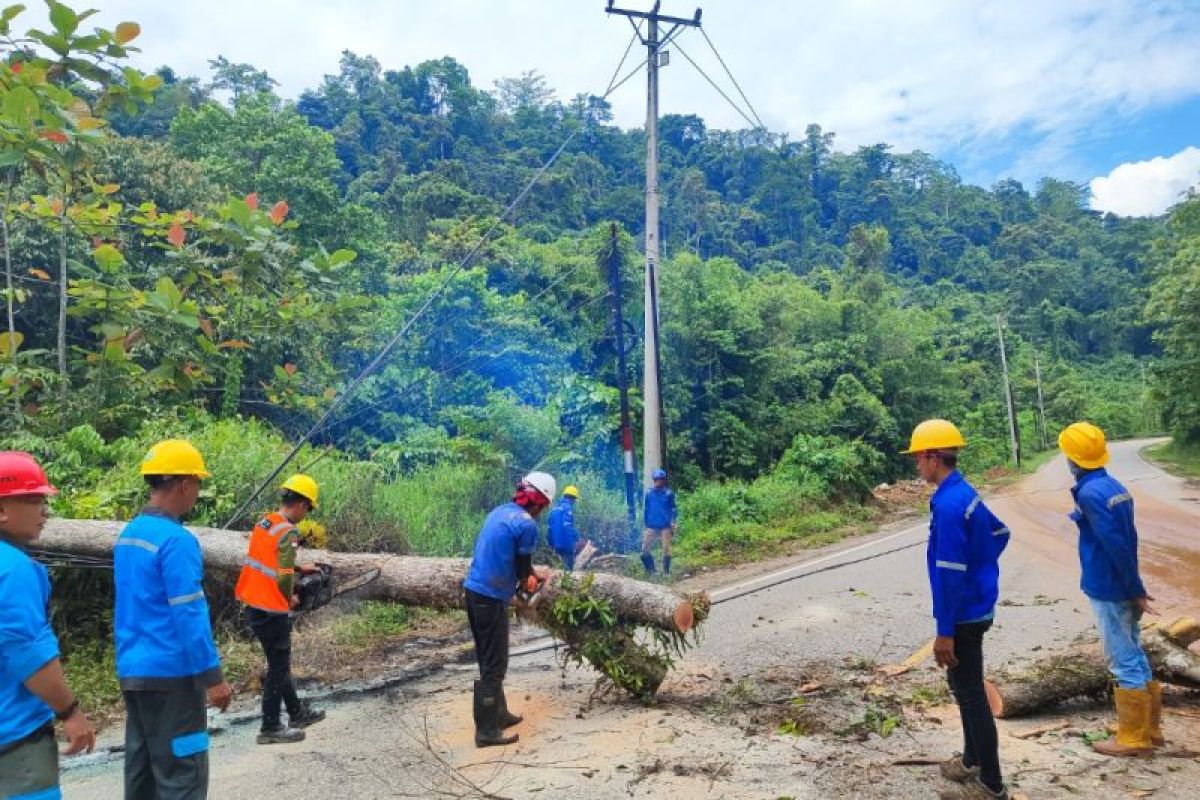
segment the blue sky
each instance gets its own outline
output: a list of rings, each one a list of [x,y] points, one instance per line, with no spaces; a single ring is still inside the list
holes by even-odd
[[[842,149],[886,140],[900,150],[919,148],[951,162],[966,180],[987,184],[1009,175],[1032,185],[1043,174],[1092,183],[1095,205],[1124,214],[1159,213],[1200,177],[1200,0],[702,0],[663,0],[663,12],[686,16],[702,5],[704,26],[770,128],[799,136],[810,121],[836,132]],[[478,87],[534,68],[544,74],[562,97],[602,90],[631,34],[626,21],[604,15],[604,0],[254,0],[195,0],[150,4],[133,0],[94,0],[104,25],[131,18],[143,23],[142,66],[167,63],[188,74],[207,74],[206,61],[218,54],[266,68],[280,83],[283,95],[294,96],[335,70],[342,49],[376,56],[388,69],[450,54],[466,65]],[[677,53],[663,76],[663,112],[697,113],[717,127],[738,127],[742,120]],[[619,123],[640,126],[644,111],[643,83],[635,79],[612,98]],[[700,35],[691,32],[679,44],[716,79],[724,76]],[[623,5],[646,8],[649,0],[626,0]]]

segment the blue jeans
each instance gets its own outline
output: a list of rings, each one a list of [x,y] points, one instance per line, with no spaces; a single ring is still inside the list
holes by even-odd
[[[1089,598],[1097,619],[1101,642],[1111,671],[1120,687],[1126,689],[1144,689],[1147,683],[1153,679],[1150,663],[1140,643],[1140,624],[1141,614],[1133,601],[1105,601]]]

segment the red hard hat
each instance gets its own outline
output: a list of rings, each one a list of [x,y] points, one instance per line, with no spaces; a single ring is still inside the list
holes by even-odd
[[[58,493],[57,489],[51,485],[44,471],[35,459],[27,453],[15,451],[1,451],[0,456],[0,497],[7,497],[25,495],[54,495]]]

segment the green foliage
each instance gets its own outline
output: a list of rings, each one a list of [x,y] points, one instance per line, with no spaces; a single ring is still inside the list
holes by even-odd
[[[1200,445],[1200,197],[1192,197],[1175,208],[1170,217],[1165,235],[1155,245],[1156,276],[1146,314],[1158,326],[1154,339],[1163,347],[1163,357],[1154,365],[1155,395],[1161,402],[1164,420],[1184,445]]]
[[[405,606],[383,602],[369,601],[358,605],[353,614],[339,621],[334,628],[334,638],[338,645],[353,650],[366,648],[384,638],[398,636],[408,632],[411,625],[412,611]]]
[[[590,664],[613,686],[644,702],[651,701],[677,659],[697,641],[684,634],[670,633],[657,629],[648,629],[639,637],[638,627],[620,619],[609,602],[591,594],[594,576],[589,574],[579,581],[568,575],[563,576],[559,593],[549,611],[548,625],[550,632],[567,644],[560,657],[564,663]],[[697,610],[698,622],[708,613],[705,608]]]
[[[1191,478],[1200,478],[1200,447],[1193,445],[1185,445],[1175,440],[1146,449],[1147,454],[1154,460],[1163,464],[1172,471]]]
[[[326,422],[297,466],[313,462],[331,500],[323,515],[332,546],[465,555],[484,512],[506,496],[518,474],[540,465],[587,487],[579,518],[585,534],[610,547],[623,538],[614,346],[605,294],[609,221],[623,225],[618,248],[629,321],[640,324],[640,133],[614,127],[607,103],[591,96],[560,100],[535,72],[497,82],[498,96],[475,87],[463,66],[450,57],[390,70],[371,57],[345,53],[338,72],[293,103],[274,95],[275,81],[254,66],[216,58],[211,81],[181,77],[165,67],[152,76],[77,74],[89,92],[43,79],[43,62],[16,57],[0,66],[4,141],[6,252],[31,269],[4,292],[21,313],[0,357],[0,435],[42,453],[67,489],[57,511],[82,516],[128,516],[143,497],[132,463],[155,436],[186,433],[196,439],[215,466],[195,519],[219,523],[478,243],[496,213],[570,130],[579,132],[512,220],[487,242],[341,411]],[[1164,347],[1153,374],[1167,423],[1185,437],[1196,416],[1188,283],[1196,204],[1182,204],[1169,225],[1089,214],[1079,185],[1049,179],[1030,190],[1011,180],[986,188],[964,185],[947,164],[880,145],[840,153],[817,125],[795,142],[771,134],[710,130],[694,115],[662,119],[665,253],[661,266],[664,390],[671,464],[685,506],[678,547],[700,562],[769,551],[792,539],[819,542],[836,536],[874,484],[912,471],[900,451],[911,426],[932,415],[954,419],[968,434],[963,466],[974,473],[1008,460],[994,314],[1004,312],[1023,448],[1042,448],[1033,364],[1042,370],[1048,445],[1059,427],[1089,417],[1118,437],[1155,430],[1160,417],[1142,385],[1142,365]],[[56,5],[53,31],[29,35],[120,61],[137,26],[83,36],[84,15]],[[71,195],[44,166],[53,156],[76,171]],[[54,279],[66,285],[67,312],[60,322]],[[641,370],[641,349],[631,347],[629,373]],[[1152,270],[1157,282],[1143,320]]]

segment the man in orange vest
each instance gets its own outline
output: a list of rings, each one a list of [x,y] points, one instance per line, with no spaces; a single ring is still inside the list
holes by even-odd
[[[295,526],[317,505],[319,490],[317,483],[307,475],[295,474],[281,486],[281,503],[278,511],[267,513],[255,526],[251,534],[248,551],[235,591],[236,598],[244,604],[246,621],[262,645],[269,666],[263,683],[262,726],[256,741],[260,744],[292,743],[305,739],[304,728],[324,719],[325,713],[300,700],[295,690],[290,671],[291,635],[292,625],[290,611],[298,602],[293,593],[296,551],[299,546],[299,536]],[[287,707],[290,725],[284,726],[281,721],[282,705]],[[313,568],[301,566],[302,573]]]

